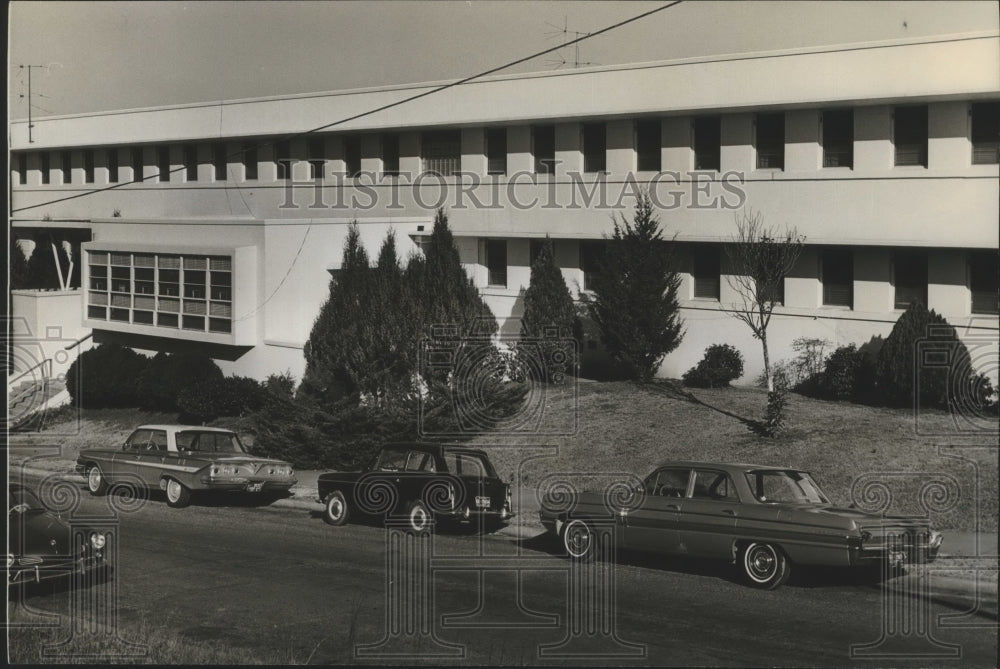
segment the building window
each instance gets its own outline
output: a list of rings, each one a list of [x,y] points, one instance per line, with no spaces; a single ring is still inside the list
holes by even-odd
[[[42,152],[40,155],[40,162],[41,184],[50,184],[50,172],[51,168],[50,161],[50,155],[46,152]]]
[[[606,170],[606,151],[607,147],[606,136],[606,123],[587,123],[582,126],[582,137],[584,172],[602,172]]]
[[[422,133],[421,140],[421,152],[424,172],[436,173],[444,177],[454,176],[460,169],[461,161],[461,136],[459,130],[449,130],[447,131],[430,131]]]
[[[971,294],[971,311],[975,314],[998,314],[998,296],[1000,289],[1000,283],[998,283],[998,256],[996,252],[977,252],[969,255],[969,282]]]
[[[108,183],[117,183],[119,180],[119,155],[117,149],[108,149],[106,153],[106,157],[108,173]]]
[[[356,136],[348,136],[343,139],[345,170],[347,178],[356,178],[360,175],[361,169],[361,146],[360,137]]]
[[[310,178],[314,180],[323,179],[325,175],[325,165],[326,161],[325,154],[325,140],[322,138],[314,138],[309,140],[308,145],[308,149],[310,172]]]
[[[185,181],[190,182],[194,182],[198,180],[198,164],[197,147],[192,144],[186,144],[182,146],[182,158],[184,166]]]
[[[696,117],[693,122],[695,169],[720,171],[721,121],[719,116]]]
[[[86,183],[94,183],[95,177],[95,158],[93,150],[83,150],[84,181]]]
[[[659,172],[661,168],[661,123],[659,119],[637,120],[635,133],[636,145],[637,167],[638,171],[650,171]]]
[[[756,118],[756,133],[757,169],[784,169],[785,118],[784,113],[758,114]]]
[[[227,180],[228,169],[227,146],[225,142],[217,142],[212,145],[213,177],[216,182],[223,182]]]
[[[823,289],[823,305],[853,307],[853,252],[849,249],[827,249],[822,252],[821,261],[821,278]]]
[[[1000,102],[991,102],[989,103],[975,103],[971,105],[972,126],[971,131],[971,136],[973,148],[972,164],[995,164],[1000,163]]]
[[[291,169],[290,146],[289,141],[284,140],[274,143],[274,161],[276,169],[276,180],[286,180],[290,178]]]
[[[400,141],[398,133],[386,133],[381,136],[382,166],[383,175],[395,177],[399,176],[400,166]]]
[[[144,177],[144,168],[143,149],[139,147],[135,147],[130,150],[131,167],[133,171],[133,181],[138,182],[142,181]]]
[[[488,273],[488,286],[507,287],[507,244],[506,240],[486,240],[485,246],[486,254],[486,262]]]
[[[897,107],[894,111],[893,138],[895,149],[895,166],[920,166],[927,167],[928,137],[928,119],[926,106],[912,106],[908,107]]]
[[[850,108],[845,110],[831,110],[822,112],[823,162],[823,167],[853,167],[854,113]]]
[[[162,146],[157,148],[157,157],[158,179],[161,182],[170,182],[170,155],[169,147]]]
[[[895,291],[894,308],[899,309],[905,309],[913,302],[918,302],[927,305],[927,256],[925,252],[919,251],[900,251],[895,253],[894,260],[894,281]]]
[[[243,156],[244,180],[258,180],[258,154],[256,145],[247,143],[243,145]]]
[[[26,185],[27,181],[27,174],[26,155],[20,152],[16,157],[16,164],[17,180],[20,185]]]
[[[534,169],[536,174],[553,174],[555,171],[555,130],[553,125],[532,126],[532,148],[534,160]]]
[[[61,168],[62,184],[70,184],[72,181],[71,151],[60,151],[61,161]]]
[[[695,298],[701,298],[719,300],[720,296],[721,271],[719,247],[715,245],[702,245],[695,247],[693,253],[692,274],[694,282],[694,289],[693,294]]]
[[[494,175],[505,175],[507,171],[507,132],[505,128],[491,128],[486,130],[485,141],[486,146],[487,170],[487,174]]]
[[[600,269],[606,249],[606,243],[602,241],[582,241],[580,244],[580,265],[583,275],[582,290],[593,290],[595,278]]]

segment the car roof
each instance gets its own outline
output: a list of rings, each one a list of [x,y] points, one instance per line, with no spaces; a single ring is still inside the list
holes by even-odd
[[[428,451],[440,454],[451,452],[461,452],[481,454],[485,454],[485,451],[460,445],[439,444],[415,442],[392,442],[383,445],[383,449],[400,450],[412,449]]]
[[[204,426],[168,424],[145,424],[135,428],[136,430],[143,429],[150,429],[172,431],[195,431],[216,432],[233,433],[234,431],[230,429]]]
[[[784,467],[768,465],[760,465],[744,463],[729,463],[706,461],[663,461],[657,465],[657,469],[670,466],[676,467],[695,468],[712,468],[723,469],[730,472],[736,472],[757,471],[761,470],[768,471],[789,471],[787,470],[800,471],[792,467]]]

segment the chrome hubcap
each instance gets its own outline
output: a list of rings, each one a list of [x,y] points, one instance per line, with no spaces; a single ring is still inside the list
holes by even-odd
[[[570,526],[567,530],[565,544],[569,553],[575,557],[579,557],[585,554],[590,545],[591,537],[587,527],[582,524],[578,523]]]
[[[425,511],[421,508],[418,507],[413,510],[411,514],[411,525],[416,530],[422,530],[425,528],[427,520]]]
[[[341,517],[343,510],[343,506],[338,497],[330,501],[329,508],[329,513],[330,517],[334,519],[338,519]]]
[[[773,575],[776,567],[776,560],[774,554],[770,549],[763,547],[758,547],[748,556],[747,565],[752,572],[752,576],[758,579],[766,579]]]
[[[170,501],[175,502],[179,499],[180,493],[180,484],[175,481],[169,481],[167,487],[167,491],[168,497]]]
[[[89,479],[89,486],[92,491],[96,491],[100,487],[101,479],[101,474],[99,470],[95,467],[90,470]]]

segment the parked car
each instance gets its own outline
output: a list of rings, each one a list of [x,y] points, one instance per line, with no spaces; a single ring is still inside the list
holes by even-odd
[[[89,575],[99,578],[105,576],[109,568],[106,557],[108,549],[106,534],[78,526],[71,526],[46,507],[32,490],[20,484],[10,483],[8,493],[8,533],[7,586],[35,583],[47,580]]]
[[[121,447],[80,450],[76,470],[86,477],[88,490],[93,495],[103,495],[115,484],[141,485],[165,490],[168,506],[180,508],[189,505],[192,491],[224,491],[257,494],[287,492],[296,482],[292,465],[283,461],[248,455],[236,432],[217,428],[177,425],[143,425],[134,430]]]
[[[387,444],[364,472],[322,474],[318,480],[318,500],[325,505],[324,519],[329,525],[344,525],[353,514],[379,518],[397,517],[404,520],[409,529],[418,533],[430,531],[433,522],[456,525],[481,521],[485,531],[493,531],[510,521],[513,515],[509,485],[499,479],[485,451],[469,448],[413,443]]]
[[[931,529],[925,519],[870,514],[855,508],[834,507],[809,473],[788,468],[706,462],[666,462],[655,469],[633,493],[628,503],[609,501],[610,496],[598,493],[581,493],[572,509],[560,509],[555,498],[545,497],[539,516],[546,529],[560,537],[568,554],[575,559],[591,559],[599,549],[601,537],[614,537],[614,546],[630,550],[723,559],[738,564],[750,585],[772,590],[787,580],[793,564],[849,567],[887,563],[895,567],[909,562],[935,560],[942,541],[942,534]]]

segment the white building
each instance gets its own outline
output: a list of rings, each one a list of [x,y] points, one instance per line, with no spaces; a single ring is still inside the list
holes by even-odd
[[[1000,33],[990,32],[494,77],[452,88],[371,114],[360,114],[435,88],[426,84],[38,118],[11,122],[11,216],[15,239],[49,228],[84,238],[81,285],[50,293],[13,291],[12,308],[40,339],[117,341],[148,351],[203,346],[227,372],[261,377],[288,369],[300,379],[304,366],[302,349],[340,259],[348,222],[357,219],[370,252],[392,227],[404,258],[430,229],[436,206],[445,207],[464,262],[500,322],[502,332],[515,337],[535,239],[553,237],[557,260],[574,295],[585,289],[588,258],[611,225],[612,211],[631,214],[634,185],[653,182],[662,226],[683,248],[682,307],[687,333],[682,346],[665,359],[661,375],[679,377],[712,343],[729,343],[744,351],[747,383],[761,370],[760,346],[728,312],[734,301],[720,244],[733,236],[735,210],[753,208],[771,224],[794,227],[807,238],[807,249],[786,284],[770,330],[772,360],[792,357],[791,342],[798,337],[820,337],[840,346],[887,334],[909,300],[922,299],[996,360],[1000,123]],[[598,346],[591,330],[583,350]]]

